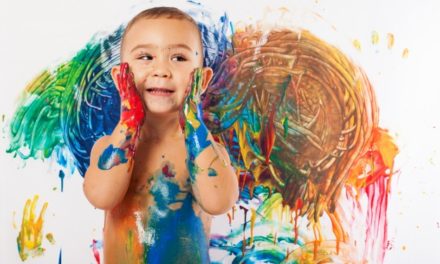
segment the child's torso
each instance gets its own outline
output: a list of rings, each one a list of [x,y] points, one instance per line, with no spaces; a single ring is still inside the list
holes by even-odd
[[[209,263],[208,250],[209,242],[208,237],[211,218],[201,210],[194,198],[185,161],[187,155],[183,139],[162,143],[140,142],[136,153],[132,179],[126,195],[123,201],[111,211],[106,212],[104,232],[104,255],[106,263]]]

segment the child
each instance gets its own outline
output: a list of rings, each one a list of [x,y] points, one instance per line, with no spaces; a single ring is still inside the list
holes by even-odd
[[[202,68],[203,59],[201,36],[197,25],[191,17],[176,8],[160,7],[145,10],[133,18],[126,27],[121,44],[121,65],[113,68],[111,74],[121,96],[121,117],[112,134],[101,138],[95,144],[91,153],[90,165],[85,175],[84,186],[85,195],[94,206],[105,210],[104,241],[104,258],[106,263],[209,263],[208,251],[211,216],[224,213],[229,210],[238,198],[238,185],[236,176],[224,147],[215,142],[203,122],[199,96],[206,88],[213,74],[210,68]]]

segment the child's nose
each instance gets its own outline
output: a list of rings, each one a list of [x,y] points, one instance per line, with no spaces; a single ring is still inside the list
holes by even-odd
[[[171,75],[171,73],[169,69],[166,64],[167,63],[157,61],[154,66],[152,74],[154,77],[169,78]]]

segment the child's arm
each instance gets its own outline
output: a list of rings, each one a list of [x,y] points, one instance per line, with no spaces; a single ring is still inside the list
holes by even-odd
[[[203,85],[202,74],[202,69],[196,69],[193,75],[192,85],[183,108],[183,117],[181,123],[184,129],[185,135],[185,142],[188,154],[187,160],[187,164],[194,193],[196,199],[205,212],[213,215],[222,214],[229,210],[238,199],[238,184],[237,177],[231,164],[227,152],[223,146],[215,142],[211,134],[203,122],[200,100]]]
[[[90,164],[85,176],[83,189],[88,200],[97,208],[108,210],[114,208],[124,197],[129,186],[133,167],[133,159],[135,147],[140,128],[143,122],[145,114],[141,98],[138,94],[133,81],[133,77],[128,68],[128,64],[126,63],[120,65],[119,72],[112,73],[116,78],[117,87],[121,98],[121,115],[120,120],[111,135],[105,136],[99,139],[94,145],[91,152]]]

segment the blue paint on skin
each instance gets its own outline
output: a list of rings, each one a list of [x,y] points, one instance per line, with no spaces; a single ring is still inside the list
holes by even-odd
[[[112,144],[106,148],[99,158],[98,163],[98,167],[102,170],[108,170],[120,164],[122,164],[128,162],[128,160],[126,157],[126,151],[122,149],[118,148],[114,148]]]
[[[190,176],[191,182],[195,182],[198,171],[198,167],[195,163],[195,159],[198,157],[201,152],[212,144],[210,140],[208,140],[208,134],[209,132],[206,126],[203,122],[202,119],[198,118],[200,123],[200,124],[196,129],[187,122],[185,128],[188,132],[187,136],[185,139],[186,146],[188,154],[187,164]]]
[[[194,199],[189,191],[182,191],[176,182],[174,177],[166,177],[161,170],[156,178],[156,182],[150,191],[154,198],[155,204],[149,207],[150,215],[151,216],[146,226],[148,227],[147,233],[155,234],[151,238],[144,243],[145,249],[145,263],[209,263],[208,244],[201,219],[195,215],[192,204]],[[173,205],[174,209],[169,208]]]
[[[212,168],[209,168],[208,171],[208,176],[210,177],[214,177],[218,175],[216,170]]]

